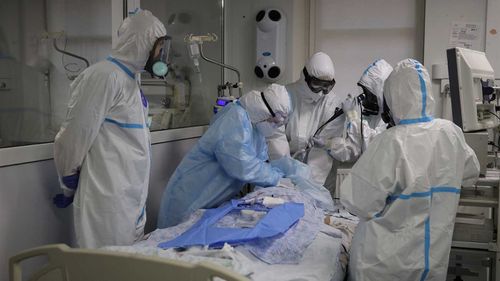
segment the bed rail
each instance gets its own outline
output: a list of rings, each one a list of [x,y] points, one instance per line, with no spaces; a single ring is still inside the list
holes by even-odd
[[[206,281],[211,280],[242,281],[249,281],[249,279],[216,265],[206,262],[191,264],[186,262],[156,257],[152,257],[129,253],[120,253],[103,250],[81,249],[73,249],[63,244],[53,244],[30,249],[10,258],[9,264],[10,276],[10,281],[20,281],[24,280],[35,281],[136,281],[144,280],[153,281],[165,281],[169,280],[184,281]],[[48,263],[34,272],[29,278],[23,278],[21,262],[45,255],[48,259]]]

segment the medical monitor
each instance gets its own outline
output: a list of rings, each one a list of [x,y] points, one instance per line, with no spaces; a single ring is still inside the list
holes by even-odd
[[[492,67],[483,52],[458,47],[447,50],[448,66],[452,107],[453,121],[455,124],[462,128],[464,132],[477,131],[495,127],[498,123],[498,119],[494,115],[496,112],[494,103],[492,103],[493,91],[494,72]]]

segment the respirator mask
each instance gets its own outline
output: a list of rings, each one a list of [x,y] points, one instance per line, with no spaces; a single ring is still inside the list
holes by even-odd
[[[372,92],[362,85],[358,83],[358,87],[359,86],[362,88],[363,92],[362,94],[358,96],[358,100],[361,104],[362,106],[362,114],[366,116],[374,115],[378,115],[379,113],[379,108],[378,99],[376,95],[372,93]]]
[[[169,60],[169,56],[172,39],[170,36],[165,36],[157,39],[151,51],[148,59],[145,66],[145,70],[150,73],[152,77],[160,78],[164,78],[168,72]]]
[[[387,129],[392,127],[395,126],[395,123],[392,117],[392,115],[388,106],[384,97],[383,104],[383,111],[381,115],[383,121],[387,124],[388,124]]]

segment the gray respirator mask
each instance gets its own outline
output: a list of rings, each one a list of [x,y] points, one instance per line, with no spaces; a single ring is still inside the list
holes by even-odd
[[[164,36],[157,39],[151,51],[148,59],[145,66],[145,70],[151,74],[152,78],[156,77],[157,78],[164,78],[168,74],[169,62],[169,58],[170,50],[172,39],[170,36]]]

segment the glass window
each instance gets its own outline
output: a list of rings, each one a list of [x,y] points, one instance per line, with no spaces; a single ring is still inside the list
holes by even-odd
[[[51,142],[65,117],[69,98],[69,85],[76,76],[87,67],[85,62],[56,50],[56,45],[59,50],[83,57],[91,64],[103,60],[111,51],[111,1],[93,0],[1,0],[0,5],[0,148],[14,146]]]
[[[0,148],[41,143],[52,142],[66,116],[67,108],[70,97],[70,83],[87,67],[86,60],[91,65],[104,59],[111,53],[112,41],[112,11],[112,0],[1,0],[0,5]],[[222,82],[222,70],[217,66],[201,60],[198,72],[189,55],[185,38],[189,34],[199,34],[213,33],[218,36],[218,41],[204,44],[204,55],[221,62],[223,55],[223,13],[222,0],[203,0],[165,1],[143,0],[140,7],[151,11],[165,24],[168,33],[173,39],[170,55],[171,66],[166,80],[153,79],[144,73],[142,77],[143,89],[150,103],[151,130],[158,130],[203,125],[208,124],[211,117],[214,103],[217,96],[217,86]]]
[[[152,119],[151,130],[157,130],[209,124],[208,123],[213,113],[213,107],[217,94],[217,86],[222,82],[222,71],[220,67],[200,59],[198,73],[190,57],[185,39],[190,34],[200,35],[210,33],[216,34],[219,40],[202,44],[205,56],[222,62],[223,52],[223,15],[222,0],[185,0],[181,1],[175,0],[158,1],[154,0],[141,0],[141,8],[152,11],[165,25],[168,35],[172,37],[172,42],[170,54],[170,70],[166,81],[151,78],[146,74],[142,76],[142,88],[150,103],[150,115]]]

